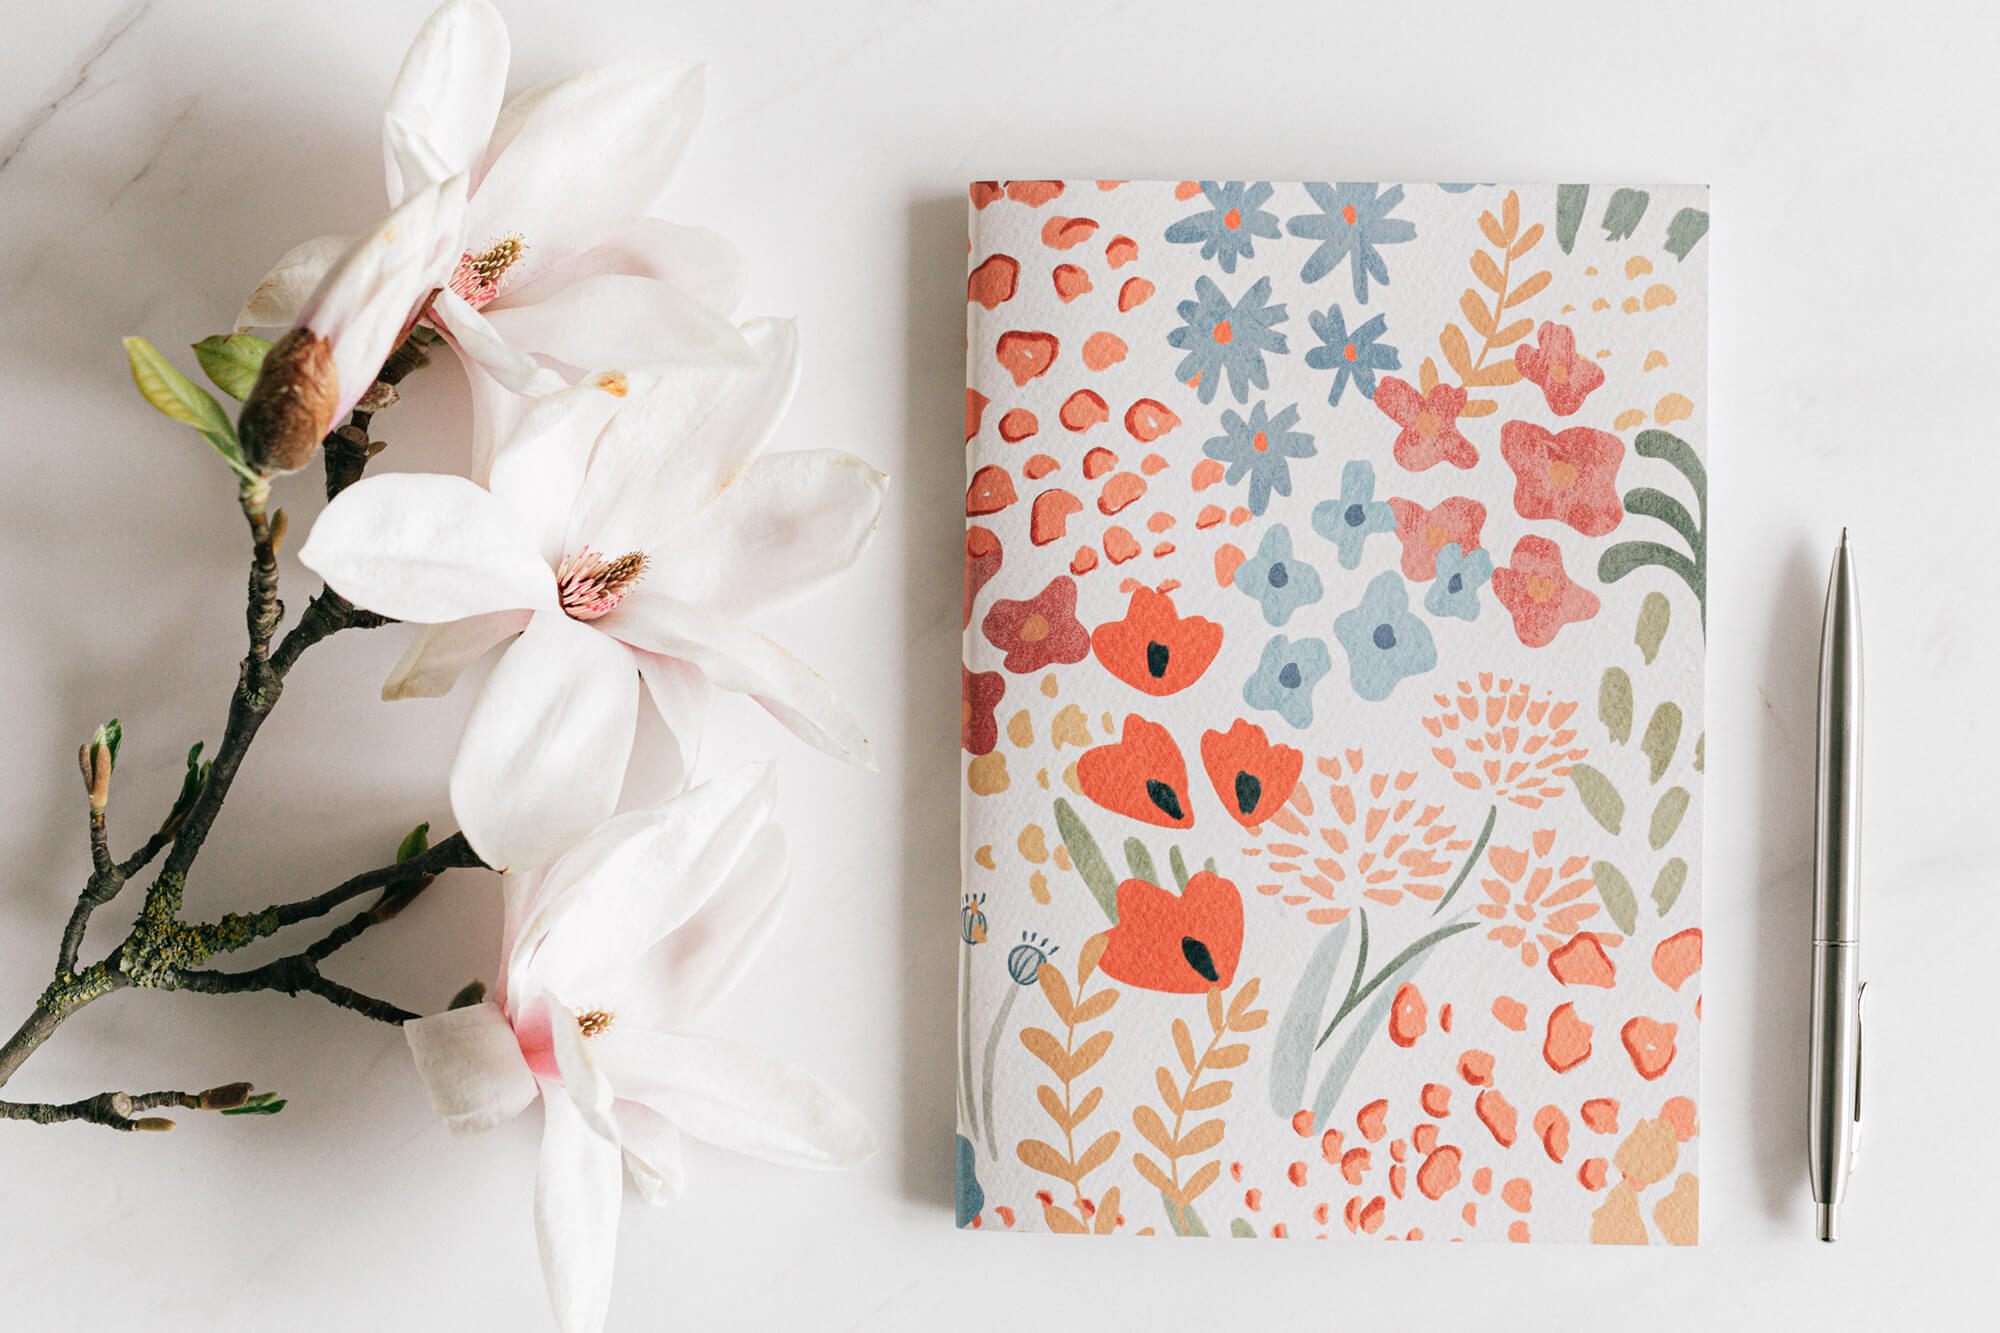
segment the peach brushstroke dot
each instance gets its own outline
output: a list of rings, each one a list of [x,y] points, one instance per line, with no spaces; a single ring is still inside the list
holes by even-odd
[[[1154,558],[1163,558],[1172,554],[1177,549],[1173,542],[1162,542],[1155,545],[1151,553]]]
[[[1464,1222],[1468,1227],[1477,1227],[1478,1208],[1476,1202],[1468,1201],[1460,1212]]]
[[[995,348],[995,359],[1012,377],[1017,387],[1024,387],[1030,381],[1047,372],[1059,353],[1060,343],[1054,334],[1040,331],[1016,331],[1001,333]]]
[[[1115,237],[1107,244],[1105,253],[1110,267],[1117,269],[1135,260],[1138,256],[1138,247],[1136,242],[1128,236],[1120,235]]]
[[[1370,1151],[1365,1148],[1357,1147],[1347,1151],[1342,1157],[1341,1172],[1344,1179],[1351,1185],[1359,1185],[1370,1166],[1372,1159]]]
[[[1493,1172],[1490,1167],[1480,1167],[1473,1173],[1472,1185],[1475,1192],[1483,1196],[1491,1192]]]
[[[1038,546],[1047,545],[1065,536],[1068,517],[1082,511],[1084,505],[1076,496],[1061,488],[1051,488],[1037,495],[1031,506],[1030,531],[1031,542]]]
[[[1015,296],[1020,266],[1017,260],[1005,254],[994,254],[986,259],[967,276],[967,299],[991,311]]]
[[[1597,935],[1589,931],[1581,931],[1562,947],[1549,951],[1548,970],[1564,985],[1589,986],[1609,989],[1615,985],[1616,968]]]
[[[1106,516],[1117,514],[1144,496],[1147,489],[1145,481],[1135,473],[1119,472],[1110,477],[1101,488],[1098,504],[1099,511]]]
[[[1302,1109],[1294,1113],[1291,1119],[1291,1125],[1295,1133],[1302,1137],[1309,1137],[1313,1133],[1315,1116],[1310,1109]]]
[[[1051,180],[1032,181],[1007,181],[1005,187],[1005,193],[1009,199],[1026,205],[1031,208],[1041,207],[1062,194],[1065,188],[1063,182]]]
[[[1502,1026],[1518,1033],[1526,1030],[1527,1007],[1519,1001],[1507,996],[1502,996],[1495,999],[1491,1007],[1492,1015]]]
[[[1141,548],[1131,533],[1121,526],[1114,525],[1106,530],[1103,541],[1104,552],[1114,565],[1122,564],[1138,556],[1141,552]]]
[[[1197,493],[1221,481],[1227,473],[1224,465],[1217,460],[1205,459],[1195,466],[1190,475],[1191,486]]]
[[[1412,983],[1405,982],[1396,990],[1391,1006],[1387,1033],[1397,1046],[1409,1049],[1426,1031],[1428,1008],[1419,989]]]
[[[1339,1165],[1342,1160],[1342,1146],[1344,1137],[1342,1131],[1336,1128],[1330,1128],[1322,1135],[1320,1145],[1322,1157],[1330,1164]]]
[[[1457,1066],[1458,1075],[1469,1084],[1480,1086],[1491,1085],[1495,1058],[1489,1053],[1472,1048],[1461,1054]]]
[[[1036,434],[1039,428],[1038,420],[1032,412],[1021,408],[1016,408],[1007,412],[1000,421],[998,430],[1005,443],[1017,443]]]
[[[1407,1167],[1400,1163],[1391,1167],[1389,1174],[1390,1190],[1397,1199],[1404,1199],[1406,1190]]]
[[[1677,991],[1693,975],[1701,969],[1703,953],[1703,936],[1700,928],[1689,928],[1661,941],[1655,948],[1652,959],[1652,969],[1657,978],[1672,990]]]
[[[1523,1244],[1531,1242],[1530,1227],[1525,1221],[1517,1220],[1510,1223],[1507,1232],[1507,1237],[1510,1242]]]
[[[1090,449],[1086,454],[1083,463],[1083,472],[1086,479],[1095,480],[1107,473],[1117,466],[1118,456],[1110,450],[1102,447]]]
[[[986,465],[977,470],[968,486],[965,509],[967,516],[982,516],[996,513],[1015,503],[1018,498],[1009,475],[1005,469],[994,465]]]
[[[970,441],[979,433],[984,410],[991,400],[970,387],[966,389],[966,441]]]
[[[1307,1164],[1303,1161],[1293,1161],[1287,1169],[1287,1177],[1291,1184],[1298,1187],[1306,1186],[1308,1175]]]
[[[1679,1142],[1685,1143],[1698,1133],[1697,1107],[1692,1100],[1683,1096],[1677,1096],[1667,1100],[1662,1107],[1661,1116],[1672,1124]]]
[[[1588,1128],[1599,1134],[1617,1133],[1619,1125],[1619,1101],[1611,1098],[1594,1098],[1584,1102],[1581,1107],[1581,1117]]]
[[[1516,1177],[1506,1182],[1502,1189],[1501,1196],[1503,1201],[1516,1212],[1525,1213],[1531,1211],[1532,1201],[1532,1185],[1526,1178]]]
[[[1067,304],[1094,288],[1086,270],[1073,264],[1062,264],[1053,269],[1052,280],[1058,299]]]
[[[1603,1189],[1608,1179],[1608,1161],[1601,1157],[1592,1157],[1584,1161],[1578,1171],[1578,1181],[1586,1190],[1595,1191]]]
[[[1041,232],[1041,238],[1044,244],[1052,248],[1065,250],[1073,248],[1087,240],[1098,230],[1099,224],[1093,219],[1055,215],[1046,220]]]
[[[1427,1121],[1415,1126],[1411,1134],[1411,1143],[1418,1154],[1427,1156],[1436,1150],[1438,1138],[1438,1125]]]
[[[1157,535],[1166,531],[1173,527],[1176,521],[1172,514],[1163,511],[1158,511],[1149,516],[1146,521],[1147,530]]]
[[[1060,463],[1048,454],[1034,454],[1022,466],[1022,473],[1031,480],[1038,480],[1060,469]]]
[[[1083,433],[1109,419],[1108,405],[1101,396],[1088,389],[1081,389],[1071,394],[1058,411],[1058,417],[1064,428],[1074,433]]]
[[[1666,1072],[1675,1057],[1677,1025],[1658,1021],[1643,1016],[1632,1018],[1621,1030],[1621,1040],[1639,1074],[1649,1081],[1658,1079]]]
[[[1517,1111],[1496,1088],[1487,1088],[1480,1093],[1475,1102],[1475,1114],[1503,1148],[1511,1148],[1517,1140]]]
[[[1148,453],[1140,464],[1140,470],[1144,475],[1151,477],[1167,469],[1170,465],[1166,459],[1157,453]]]
[[[1090,546],[1081,546],[1077,551],[1069,567],[1073,574],[1080,576],[1094,570],[1099,562],[1098,552]]]
[[[1426,1114],[1436,1118],[1444,1118],[1450,1114],[1451,1089],[1447,1086],[1435,1083],[1426,1083],[1420,1094],[1420,1103]]]
[[[1557,1073],[1565,1073],[1587,1060],[1591,1054],[1593,1027],[1576,1015],[1573,1003],[1564,1003],[1556,1008],[1549,1017],[1543,1052],[1546,1063]]]
[[[1180,419],[1170,410],[1156,400],[1144,398],[1135,401],[1128,409],[1123,419],[1127,433],[1142,443],[1150,443],[1166,434],[1181,424]]]
[[[1237,569],[1247,557],[1241,549],[1230,543],[1225,543],[1217,549],[1214,558],[1214,567],[1218,586],[1225,587],[1231,586]]]
[[[1117,300],[1118,309],[1122,313],[1126,313],[1146,302],[1156,291],[1154,284],[1146,279],[1137,276],[1126,281],[1120,289]]]
[[[1561,1109],[1553,1105],[1546,1105],[1536,1112],[1532,1122],[1534,1132],[1552,1161],[1559,1164],[1564,1160],[1569,1148],[1570,1124],[1568,1117]]]
[[[1101,331],[1090,335],[1083,345],[1082,356],[1085,366],[1092,371],[1102,371],[1124,360],[1128,351],[1126,343],[1116,335]]]
[[[978,210],[982,210],[1004,195],[999,181],[976,181],[970,185],[970,200]]]
[[[1453,1006],[1448,1002],[1441,1006],[1439,1013],[1439,1029],[1448,1035],[1452,1031],[1453,1015]]]
[[[1249,508],[1240,506],[1231,511],[1229,519],[1231,525],[1240,527],[1249,522],[1253,515]]]
[[[1174,192],[1175,199],[1184,202],[1196,197],[1202,193],[1200,182],[1189,180],[1184,180],[1177,183]]]
[[[1378,1099],[1367,1104],[1360,1109],[1356,1117],[1357,1127],[1365,1139],[1371,1143],[1380,1141],[1386,1133],[1386,1117],[1388,1104],[1386,1099]]]

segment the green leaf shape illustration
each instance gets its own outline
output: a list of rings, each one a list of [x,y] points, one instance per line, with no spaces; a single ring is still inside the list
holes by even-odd
[[[1677,900],[1685,884],[1689,868],[1687,862],[1681,858],[1675,857],[1668,860],[1660,871],[1650,895],[1659,915],[1665,916]]]
[[[1094,838],[1065,799],[1057,798],[1054,803],[1055,820],[1074,865],[1111,923],[1117,923],[1117,880]]]
[[[1161,884],[1152,857],[1142,842],[1136,837],[1130,837],[1125,842],[1124,849],[1128,864],[1134,877],[1151,884]]]
[[[1709,214],[1705,211],[1685,206],[1676,213],[1669,225],[1666,240],[1663,248],[1683,262],[1695,246],[1705,235],[1709,226]]]
[[[1634,708],[1633,689],[1630,675],[1621,668],[1614,666],[1605,671],[1601,681],[1599,699],[1599,717],[1613,741],[1623,745],[1630,740]]]
[[[1606,832],[1616,835],[1621,832],[1625,805],[1615,786],[1601,771],[1586,763],[1576,763],[1569,775],[1586,809]]]
[[[1629,238],[1637,228],[1644,216],[1650,201],[1650,195],[1647,191],[1621,188],[1614,192],[1607,205],[1602,221],[1607,240],[1616,242]]]
[[[1658,705],[1651,716],[1640,744],[1641,749],[1651,761],[1650,782],[1656,783],[1661,779],[1672,760],[1677,749],[1683,727],[1683,715],[1678,705],[1668,701]]]
[[[1649,835],[1650,844],[1655,851],[1663,849],[1676,832],[1690,805],[1691,797],[1686,788],[1675,786],[1664,793],[1655,808],[1650,822]]]
[[[1597,891],[1613,921],[1627,935],[1634,933],[1637,925],[1637,904],[1633,889],[1624,874],[1608,861],[1598,860],[1592,865]]]
[[[1657,566],[1679,577],[1697,597],[1705,630],[1706,600],[1706,470],[1692,446],[1667,431],[1646,430],[1635,436],[1633,447],[1638,456],[1664,461],[1681,473],[1692,490],[1697,512],[1692,513],[1679,501],[1652,487],[1637,487],[1623,498],[1628,512],[1655,519],[1669,526],[1689,546],[1686,554],[1663,542],[1644,540],[1620,542],[1604,550],[1597,567],[1600,580],[1613,583],[1646,566]]]
[[[1558,186],[1556,232],[1558,243],[1565,254],[1571,253],[1588,203],[1589,189],[1588,184],[1567,184]]]
[[[1640,649],[1646,664],[1651,665],[1655,660],[1671,621],[1671,604],[1663,594],[1656,590],[1648,592],[1642,602],[1635,632],[1635,642]]]

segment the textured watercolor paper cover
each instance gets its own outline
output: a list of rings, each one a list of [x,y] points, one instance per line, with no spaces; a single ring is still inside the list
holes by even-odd
[[[1078,1233],[1694,1244],[1698,1230],[1700,932],[1706,543],[1706,190],[1697,187],[1009,180],[970,187],[957,1193],[960,1226]]]

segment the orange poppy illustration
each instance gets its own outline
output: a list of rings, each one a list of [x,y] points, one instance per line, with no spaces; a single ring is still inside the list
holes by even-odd
[[[1303,753],[1291,747],[1270,742],[1263,728],[1238,718],[1228,732],[1206,731],[1201,740],[1202,761],[1219,799],[1237,821],[1249,829],[1263,824],[1284,805],[1299,782],[1303,764]]]
[[[1126,716],[1119,741],[1089,750],[1078,760],[1077,775],[1084,795],[1101,807],[1160,827],[1189,828],[1193,822],[1188,793],[1185,762],[1178,746],[1165,728],[1133,714]]]
[[[1106,933],[1106,945],[1098,966],[1106,976],[1141,989],[1174,993],[1200,993],[1232,984],[1241,951],[1244,922],[1241,896],[1235,884],[1213,872],[1196,872],[1179,896],[1142,879],[1127,879],[1117,889],[1118,921]]]
[[[1198,616],[1179,617],[1168,594],[1143,587],[1134,588],[1124,619],[1099,625],[1091,637],[1091,646],[1099,662],[1117,678],[1152,696],[1167,696],[1181,691],[1199,679],[1220,651],[1224,631],[1219,624]]]

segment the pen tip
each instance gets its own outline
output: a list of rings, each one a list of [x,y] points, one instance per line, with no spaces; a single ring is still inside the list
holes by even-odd
[[[1837,1207],[1833,1204],[1822,1203],[1817,1206],[1817,1231],[1818,1239],[1823,1242],[1834,1242],[1837,1238]]]
[[[1849,542],[1848,529],[1844,526],[1841,533],[1840,544],[1843,547],[1847,546]]]

